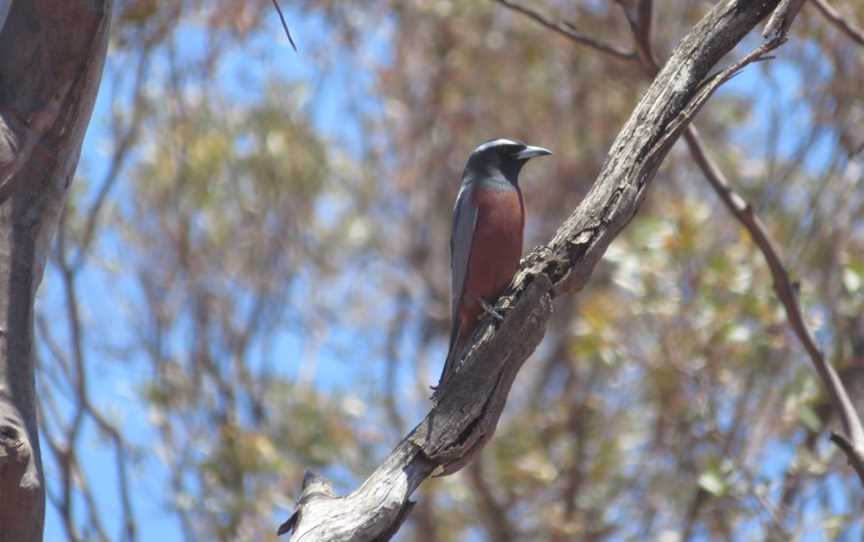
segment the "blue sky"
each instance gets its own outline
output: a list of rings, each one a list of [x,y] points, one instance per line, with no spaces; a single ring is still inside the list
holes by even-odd
[[[274,77],[297,83],[307,96],[299,102],[318,130],[343,152],[356,155],[361,149],[361,133],[353,107],[361,106],[365,111],[376,106],[370,73],[358,71],[350,58],[338,59],[322,69],[307,52],[327,44],[329,31],[321,17],[304,15],[300,17],[289,8],[286,13],[299,53],[292,50],[274,13],[266,33],[257,34],[244,48],[228,52],[218,75],[219,83],[230,100],[246,104],[259,98],[268,81]],[[148,422],[146,408],[137,398],[137,384],[149,376],[148,366],[141,360],[129,359],[123,364],[91,354],[90,387],[95,403],[104,410],[118,415],[130,440],[144,449],[159,439]],[[167,473],[163,464],[150,453],[146,453],[137,469],[133,469],[133,504],[137,517],[140,540],[159,540],[166,542],[182,539],[176,516],[167,509]],[[110,330],[108,343],[121,344],[125,342],[123,326],[111,325],[125,320],[129,307],[116,307],[115,289],[124,290],[125,298],[129,298],[131,283],[90,266],[81,276],[80,290],[85,301],[84,314],[88,329]],[[118,496],[113,452],[100,442],[92,425],[89,421],[81,437],[84,467],[100,506],[107,531],[113,537],[119,532],[121,507]],[[84,143],[78,173],[92,179],[101,179],[106,170],[105,152],[110,146],[108,127],[112,110],[110,80],[104,78]],[[182,55],[197,55],[203,49],[207,34],[201,27],[186,25],[179,32],[178,45]],[[369,36],[358,53],[380,62],[387,60],[387,24]],[[37,301],[42,306],[62,307],[62,292],[56,272],[48,270]],[[320,363],[315,383],[324,389],[347,384],[351,377],[336,364]],[[66,540],[60,517],[49,502],[46,517],[45,541]],[[277,338],[280,359],[291,359],[298,356],[302,343],[297,337],[285,332]],[[98,250],[109,257],[122,258],[121,246],[101,238]],[[120,206],[129,193],[120,181],[111,194],[111,200]],[[125,68],[110,51],[106,72]],[[57,488],[58,483],[49,460],[46,465],[49,487]],[[67,329],[55,329],[57,340],[68,340]],[[153,68],[156,73],[165,69],[164,59],[158,59]],[[96,344],[107,337],[94,337],[98,332],[87,337]],[[60,398],[61,408],[71,406]],[[353,88],[350,94],[343,91],[349,87]],[[289,375],[296,367],[288,366]]]

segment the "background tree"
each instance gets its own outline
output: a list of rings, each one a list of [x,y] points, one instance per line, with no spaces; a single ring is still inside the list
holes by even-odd
[[[547,239],[590,187],[607,149],[648,83],[625,11],[617,3],[548,3],[533,7],[547,21],[604,46],[585,46],[497,2],[306,2],[287,12],[300,54],[273,45],[281,30],[269,3],[120,1],[99,115],[52,258],[38,316],[40,389],[51,502],[69,540],[151,539],[154,530],[177,539],[273,539],[306,466],[316,467],[343,489],[353,488],[428,408],[428,391],[446,351],[450,209],[467,152],[482,140],[502,134],[553,147],[556,158],[525,171],[529,247]],[[842,455],[823,437],[836,419],[772,289],[772,277],[755,246],[719,200],[683,144],[671,150],[638,216],[615,242],[580,296],[559,298],[544,342],[520,373],[495,437],[474,463],[458,475],[425,483],[401,536],[413,540],[568,540],[861,537],[861,487]],[[697,120],[704,146],[766,225],[799,287],[805,320],[853,393],[861,367],[861,256],[862,50],[854,30],[864,13],[852,2],[838,3],[832,20],[819,3],[805,6],[777,59],[746,70],[714,98]],[[650,44],[660,62],[709,6],[657,1]],[[164,527],[164,506],[175,512],[178,528]]]

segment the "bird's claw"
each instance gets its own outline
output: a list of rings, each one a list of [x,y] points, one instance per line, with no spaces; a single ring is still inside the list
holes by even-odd
[[[478,298],[479,303],[483,309],[486,314],[493,316],[496,320],[500,322],[504,320],[503,316],[494,309],[494,307],[485,300],[481,298]]]

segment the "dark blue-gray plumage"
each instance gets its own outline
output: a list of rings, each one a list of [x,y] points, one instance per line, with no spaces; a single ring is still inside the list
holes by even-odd
[[[518,267],[521,255],[524,224],[524,203],[518,181],[520,170],[530,158],[551,154],[548,149],[527,145],[514,139],[494,139],[481,144],[470,155],[462,177],[462,182],[454,208],[451,242],[451,313],[452,323],[449,349],[439,384],[443,385],[453,374],[455,365],[478,323],[478,319],[509,283]]]

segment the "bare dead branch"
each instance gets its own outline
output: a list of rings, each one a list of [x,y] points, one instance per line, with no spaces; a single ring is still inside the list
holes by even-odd
[[[860,476],[859,466],[864,465],[864,428],[843,384],[833,367],[816,344],[814,337],[804,321],[797,293],[777,247],[751,205],[736,192],[724,174],[708,155],[695,126],[690,125],[684,132],[684,138],[688,146],[691,156],[723,203],[747,231],[754,243],[762,254],[771,272],[774,290],[783,307],[790,326],[807,353],[839,413],[844,432],[851,441],[851,445],[841,448]],[[633,32],[640,59],[650,73],[655,74],[658,69],[650,43],[650,19],[650,12],[640,11],[641,23],[632,12],[625,7],[624,11]],[[767,23],[763,36],[783,39],[801,6],[801,2],[797,0],[783,0]],[[650,0],[641,0],[640,6],[650,6]],[[854,455],[849,455],[850,451],[855,451]]]
[[[762,34],[763,38],[770,38],[784,36],[786,35],[797,14],[805,0],[782,0],[778,8],[774,11],[766,24]]]
[[[860,447],[856,445],[845,436],[832,431],[830,439],[833,442],[844,452],[857,474],[863,485],[864,483],[864,461],[862,461],[862,456]]]
[[[842,14],[838,11],[825,0],[811,0],[811,4],[815,6],[826,19],[858,44],[864,46],[864,29],[862,29],[847,17]]]
[[[654,66],[656,70],[650,75],[653,77],[658,69],[656,62],[652,55],[651,36],[653,8],[653,0],[640,0],[635,4],[626,0],[615,0],[624,13],[633,34],[637,45],[636,54],[633,59],[638,60],[645,66]]]
[[[395,523],[404,520],[405,508],[413,505],[408,499],[420,483],[435,472],[440,475],[458,470],[483,446],[493,432],[518,369],[540,341],[545,330],[545,324],[551,312],[551,284],[544,274],[525,284],[528,275],[523,275],[517,298],[512,296],[507,318],[495,333],[493,322],[487,322],[476,336],[484,339],[467,354],[469,360],[459,373],[460,377],[448,385],[437,404],[420,424],[403,440],[383,463],[358,490],[346,497],[326,497],[321,494],[321,478],[310,474],[306,477],[298,509],[281,531],[286,532],[293,527],[292,540],[387,540],[381,535],[389,531]]]
[[[569,39],[581,44],[595,49],[622,60],[630,61],[636,59],[635,53],[623,50],[613,45],[605,43],[581,33],[572,25],[566,22],[560,23],[549,18],[537,11],[510,0],[495,0],[500,4],[514,11],[522,14],[532,19],[547,28],[567,37]]]
[[[864,428],[841,380],[816,344],[813,336],[804,322],[797,294],[777,248],[760,219],[755,214],[751,205],[735,192],[718,166],[711,160],[695,127],[687,126],[683,133],[692,157],[724,204],[748,232],[762,254],[771,272],[775,291],[784,308],[789,324],[810,358],[839,413],[844,432],[848,437],[831,438],[845,454],[864,484]],[[622,0],[614,0],[620,5],[631,28],[637,48],[629,60],[639,60],[650,77],[656,76],[659,70],[651,45],[651,22],[652,0],[640,0],[635,4]],[[786,34],[802,4],[802,0],[784,0],[772,15],[762,36],[781,38]],[[823,0],[812,0],[827,19],[859,43],[864,44],[864,33],[841,15]],[[538,14],[522,9],[517,10],[550,29],[561,32],[553,24]],[[585,45],[583,40],[571,38],[576,44]],[[604,53],[609,51],[594,47]]]
[[[807,352],[839,414],[843,431],[854,445],[850,447],[842,448],[848,454],[848,450],[857,450],[855,457],[849,456],[851,465],[864,464],[864,430],[859,417],[842,382],[831,364],[827,362],[823,353],[818,347],[812,334],[804,321],[796,289],[783,263],[778,248],[768,234],[767,230],[749,203],[736,193],[725,176],[708,156],[695,129],[691,126],[691,131],[685,134],[685,139],[693,157],[724,204],[748,232],[751,238],[762,254],[771,272],[775,292],[783,307],[790,326]]]
[[[505,315],[502,323],[487,318],[472,338],[474,343],[450,380],[436,390],[436,405],[358,489],[343,498],[311,491],[311,483],[305,484],[296,512],[279,531],[291,533],[291,540],[363,541],[388,539],[412,505],[409,497],[427,476],[453,473],[469,462],[492,435],[516,374],[543,336],[550,315],[552,295],[581,290],[609,245],[635,215],[660,164],[678,136],[719,86],[750,63],[761,60],[785,40],[781,37],[774,38],[717,75],[708,75],[717,62],[778,5],[778,1],[755,2],[735,0],[717,4],[683,39],[647,91],[616,138],[593,187],[547,245],[534,250],[526,257],[509,290],[496,304],[496,310]]]

